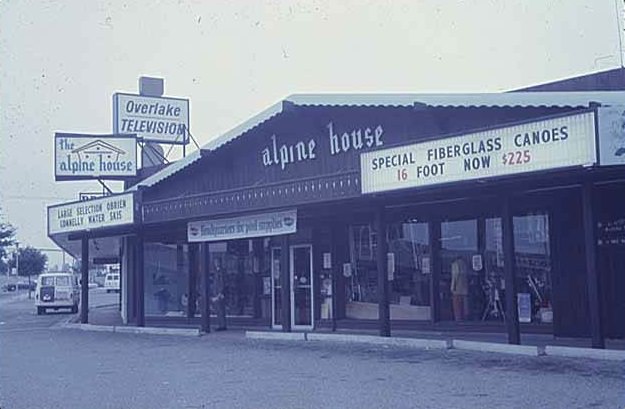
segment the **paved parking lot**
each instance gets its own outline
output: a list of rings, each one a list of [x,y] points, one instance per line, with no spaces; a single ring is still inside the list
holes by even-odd
[[[0,332],[0,408],[212,408],[316,408],[320,407],[371,408],[473,408],[494,407],[517,408],[539,407],[560,408],[625,408],[625,377],[622,363],[544,357],[536,358],[458,351],[422,351],[397,348],[315,343],[271,342],[245,339],[242,332],[215,333],[196,338],[156,335],[140,335],[60,329],[57,324],[70,317],[66,313],[37,316],[30,302],[21,299],[3,305]]]

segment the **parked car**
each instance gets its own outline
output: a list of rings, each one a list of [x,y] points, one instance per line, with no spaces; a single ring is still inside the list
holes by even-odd
[[[16,291],[17,287],[16,284],[6,284],[2,287],[3,291],[9,292]]]
[[[80,290],[77,277],[70,273],[43,273],[37,279],[37,283],[35,295],[35,304],[37,308],[37,314],[40,315],[44,313],[49,309],[57,310],[61,308],[69,308],[72,313],[77,313],[80,300]]]
[[[107,293],[112,292],[119,292],[120,290],[120,277],[119,273],[110,273],[105,276],[104,286],[105,288]]]
[[[33,291],[36,290],[36,281],[33,281],[29,283],[18,283],[17,285],[17,289],[20,290],[29,290]]]

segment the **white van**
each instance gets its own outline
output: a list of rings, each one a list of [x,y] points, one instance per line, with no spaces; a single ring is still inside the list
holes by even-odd
[[[112,292],[120,292],[120,276],[119,272],[111,272],[113,273],[109,273],[105,276],[104,285],[105,288],[107,293]]]
[[[80,300],[80,290],[78,281],[78,277],[70,273],[45,273],[38,276],[37,281],[35,297],[35,303],[38,315],[45,313],[47,309],[69,308],[72,313],[77,313]]]

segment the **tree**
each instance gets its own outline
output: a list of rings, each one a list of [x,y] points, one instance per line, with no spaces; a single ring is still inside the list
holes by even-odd
[[[0,222],[0,273],[4,275],[9,267],[6,259],[7,253],[6,248],[12,246],[15,242],[15,233],[16,229],[12,225],[8,223]],[[0,211],[0,219],[3,217]]]
[[[37,249],[30,246],[24,248],[20,248],[18,252],[19,260],[18,275],[22,276],[39,275],[44,271],[47,261],[47,256]],[[10,263],[10,267],[15,267],[16,261],[14,258]]]
[[[16,229],[12,225],[8,223],[0,222],[0,260],[4,260],[7,255],[6,248],[12,246],[15,242],[15,235]],[[1,212],[0,217],[1,219]]]

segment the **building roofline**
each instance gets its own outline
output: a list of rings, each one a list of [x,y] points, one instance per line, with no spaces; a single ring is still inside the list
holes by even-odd
[[[517,92],[495,93],[445,93],[435,94],[401,93],[375,94],[366,93],[338,94],[329,93],[309,94],[294,94],[260,112],[232,129],[205,144],[199,149],[171,164],[160,171],[139,182],[128,190],[136,190],[138,185],[151,187],[198,161],[206,153],[215,150],[268,120],[284,112],[287,106],[308,106],[383,107],[406,107],[417,106],[454,108],[535,107],[568,107],[573,108],[588,107],[593,103],[598,103],[603,105],[622,104],[625,99],[625,91],[591,91],[587,92]]]

